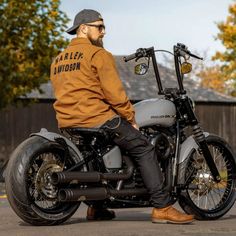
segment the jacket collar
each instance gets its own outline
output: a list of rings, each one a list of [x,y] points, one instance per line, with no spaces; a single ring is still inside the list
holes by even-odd
[[[69,46],[71,46],[79,44],[91,44],[90,40],[86,38],[81,38],[75,37],[77,38],[73,38],[70,43]]]

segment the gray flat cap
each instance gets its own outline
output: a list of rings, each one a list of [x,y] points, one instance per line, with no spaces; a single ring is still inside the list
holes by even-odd
[[[67,33],[72,35],[76,34],[76,29],[82,24],[90,23],[93,22],[101,20],[103,20],[103,19],[100,13],[94,10],[89,9],[85,9],[81,11],[75,16],[75,17],[74,21],[73,26],[66,31]]]

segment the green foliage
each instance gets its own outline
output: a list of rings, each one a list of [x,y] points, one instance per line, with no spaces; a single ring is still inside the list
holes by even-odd
[[[24,96],[33,89],[39,89],[40,84],[44,83],[49,79],[50,65],[54,56],[58,54],[59,51],[67,45],[67,43],[62,36],[62,34],[65,30],[68,19],[66,15],[59,10],[60,0],[0,0],[0,74],[0,92],[1,96],[0,101],[0,110],[10,104],[15,104],[17,100],[20,96]]]

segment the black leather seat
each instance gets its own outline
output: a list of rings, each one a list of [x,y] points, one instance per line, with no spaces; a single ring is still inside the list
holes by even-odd
[[[78,127],[74,128],[74,127],[72,128],[65,128],[61,129],[62,134],[63,133],[67,133],[70,136],[74,136],[72,137],[77,138],[82,137],[86,139],[84,140],[90,140],[95,137],[101,139],[106,142],[107,141],[111,138],[110,137],[109,133],[104,130],[105,129],[97,128],[86,128]]]
[[[71,128],[61,129],[66,131],[67,131],[67,132],[72,134],[73,136],[73,134],[77,135],[75,134],[79,135],[77,134],[84,135],[82,134],[87,135],[85,134],[89,135],[94,134],[101,135],[105,135],[106,137],[107,133],[105,130],[98,128],[87,128],[77,127],[75,128]]]

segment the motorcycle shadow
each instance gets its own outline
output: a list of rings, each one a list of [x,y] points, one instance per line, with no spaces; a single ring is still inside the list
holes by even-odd
[[[123,211],[121,212],[115,211],[116,215],[116,217],[115,219],[106,221],[107,220],[102,221],[98,221],[94,220],[94,221],[89,220],[88,222],[85,217],[83,218],[72,218],[68,221],[62,224],[65,225],[70,225],[80,223],[86,224],[87,223],[93,223],[110,222],[116,222],[116,223],[120,221],[120,222],[125,221],[129,222],[130,221],[150,221],[151,217],[151,211],[148,213],[141,211],[136,211],[138,210],[132,211]]]
[[[141,222],[139,221],[146,222],[150,222],[151,220],[151,214],[145,213],[134,213],[130,212],[129,214],[125,213],[127,214],[115,214],[117,215],[116,218],[110,221],[88,221],[84,218],[78,218],[80,219],[73,218],[67,222],[63,223],[63,225],[71,225],[81,223],[85,224],[90,223],[99,223],[104,222],[102,223],[108,222],[112,223],[113,222],[117,223],[118,222]],[[236,215],[227,215],[229,216],[225,216],[217,220],[209,220],[208,222],[222,222],[226,221],[231,220],[231,221],[236,219]],[[196,220],[195,223],[199,221],[197,220]],[[198,222],[202,222],[204,221],[200,221]],[[207,220],[206,221],[203,222],[207,222]]]
[[[141,209],[133,208],[135,209],[130,208],[132,209],[113,209],[115,210],[116,218],[112,220],[108,220],[98,221],[94,220],[94,221],[89,220],[89,222],[86,218],[86,211],[82,208],[82,212],[75,214],[72,218],[60,225],[59,225],[55,227],[62,226],[78,224],[96,224],[105,223],[103,224],[109,223],[109,224],[113,222],[115,223],[122,222],[150,222],[151,220],[151,213],[152,209],[150,208]],[[222,222],[230,220],[231,221],[236,219],[236,214],[229,214],[217,220],[209,220],[208,222]],[[32,226],[22,221],[18,223],[21,226]],[[198,222],[196,219],[195,223]]]
[[[85,215],[81,216],[81,214],[79,214],[77,218],[76,213],[72,218],[65,222],[60,225],[53,226],[56,227],[65,226],[69,225],[80,224],[93,224],[98,223],[98,224],[102,223],[106,223],[106,222],[110,223],[115,222],[113,223],[122,222],[130,222],[135,221],[133,222],[142,221],[146,222],[145,221],[149,222],[151,219],[151,211],[150,209],[150,213],[144,212],[141,210],[140,211],[138,210],[132,211],[132,208],[130,211],[116,210],[115,209],[116,217],[116,218],[112,220],[105,220],[101,221],[95,220],[94,221],[90,220],[89,221],[87,220]],[[33,226],[29,224],[22,221],[20,221],[18,226],[31,227]]]
[[[109,224],[113,223],[117,224],[119,222],[149,222],[151,221],[150,214],[146,213],[132,214],[132,211],[129,215],[125,214],[117,214],[117,216],[115,219],[107,221],[87,221],[85,217],[81,218],[73,218],[63,223],[64,224],[53,226],[56,227],[60,227],[72,225],[81,224],[99,224],[103,223],[104,224],[109,223]],[[225,217],[224,217],[214,221],[210,220],[207,222],[219,222],[223,221],[231,220],[231,221],[236,219],[236,215],[230,215]],[[31,227],[33,226],[24,222],[19,222],[19,226],[27,227]],[[197,221],[197,220],[193,222],[196,224],[196,222],[204,222],[202,221]]]
[[[121,210],[115,209],[116,217],[115,219],[106,221],[106,220],[101,221],[93,220],[95,221],[87,220],[86,221],[86,217],[82,218],[81,217],[77,218],[76,219],[76,215],[62,225],[69,225],[81,223],[85,224],[89,223],[99,223],[104,222],[102,223],[109,222],[126,221],[150,221],[151,217],[151,209],[149,213],[148,212],[144,212],[141,208],[141,210],[134,209],[136,210],[131,209]]]

